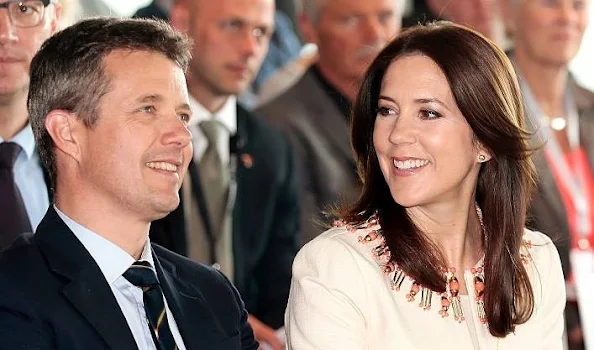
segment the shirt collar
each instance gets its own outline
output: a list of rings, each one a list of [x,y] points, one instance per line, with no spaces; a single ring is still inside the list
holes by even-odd
[[[56,212],[88,251],[99,267],[109,284],[114,283],[136,260],[121,248],[105,238],[81,225],[62,212],[54,205]],[[147,236],[147,240],[143,248],[140,260],[148,261],[154,269],[154,261],[152,255],[152,251],[150,248],[150,242]]]
[[[339,109],[348,121],[351,111],[351,104],[347,97],[346,97],[334,86],[325,78],[316,65],[311,65],[310,71],[321,85],[323,89],[326,93],[329,98],[333,100],[335,104]]]
[[[35,148],[35,141],[31,126],[28,122],[27,125],[11,139],[7,141],[13,142],[17,144],[21,147],[25,154],[28,160],[33,156]],[[5,140],[0,137],[0,142],[5,142]]]
[[[224,105],[216,112],[212,113],[203,106],[192,96],[189,97],[190,106],[192,110],[192,117],[190,121],[190,125],[196,125],[205,120],[215,118],[228,130],[231,135],[235,135],[237,132],[237,98],[233,95],[228,97]]]

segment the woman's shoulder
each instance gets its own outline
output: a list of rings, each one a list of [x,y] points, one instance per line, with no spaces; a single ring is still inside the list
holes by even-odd
[[[534,231],[526,228],[525,227],[523,237],[523,243],[521,251],[522,256],[529,255],[533,259],[538,258],[539,260],[551,258],[551,254],[554,253],[558,256],[557,250],[550,237],[543,233],[538,231]]]
[[[379,233],[380,228],[375,218],[372,217],[362,222],[355,224],[348,224],[341,221],[334,221],[332,227],[322,233],[302,247],[297,256],[296,261],[305,256],[311,259],[322,260],[329,259],[331,260],[338,256],[349,257],[355,260],[373,260],[372,247],[372,242],[378,240],[378,244],[381,235]]]
[[[524,231],[523,240],[523,244],[520,253],[521,257],[525,264],[533,267],[538,275],[542,278],[542,274],[553,269],[560,267],[560,258],[556,247],[549,236],[539,231],[533,231],[526,228]]]

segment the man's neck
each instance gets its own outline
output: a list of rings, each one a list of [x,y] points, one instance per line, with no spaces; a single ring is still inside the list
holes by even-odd
[[[136,259],[140,258],[142,251],[147,240],[150,227],[150,222],[144,222],[131,220],[132,216],[118,208],[108,205],[101,205],[102,201],[100,197],[91,195],[85,196],[86,191],[77,191],[73,189],[63,191],[59,190],[55,196],[55,203],[56,207],[74,221],[111,242],[119,247]],[[57,188],[64,189],[69,184],[58,184]],[[88,203],[81,207],[80,203]]]
[[[188,76],[188,89],[191,96],[198,102],[207,110],[212,113],[215,113],[221,109],[225,104],[230,96],[231,95],[226,95],[216,94],[211,91],[203,84],[194,81]]]
[[[353,104],[356,98],[357,93],[361,82],[359,80],[355,80],[341,76],[330,69],[325,65],[321,63],[317,63],[316,67],[327,82],[330,84],[339,92],[345,97],[346,97],[351,104]]]
[[[12,95],[8,96],[0,96],[0,135],[4,140],[8,140],[12,138],[26,126],[28,121],[28,114],[26,104],[27,95],[25,94]]]
[[[564,96],[567,84],[568,74],[567,66],[547,64],[531,58],[529,54],[522,50],[514,51],[514,60],[522,76],[529,88],[541,111],[546,115],[550,117],[564,115]]]

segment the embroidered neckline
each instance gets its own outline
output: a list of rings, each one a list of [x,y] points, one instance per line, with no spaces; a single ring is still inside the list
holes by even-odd
[[[465,319],[459,292],[459,282],[454,268],[442,268],[446,288],[445,292],[436,292],[418,283],[391,261],[391,254],[384,237],[376,212],[364,222],[356,225],[348,224],[340,220],[334,221],[333,227],[343,227],[351,233],[355,233],[363,228],[371,230],[364,235],[358,235],[358,242],[365,245],[372,243],[377,243],[371,250],[372,255],[383,273],[390,281],[390,288],[396,292],[400,292],[403,282],[407,279],[411,281],[411,289],[404,297],[410,302],[415,302],[416,297],[420,294],[419,307],[425,311],[431,310],[433,294],[438,294],[440,301],[438,314],[443,318],[448,318],[451,312],[455,321],[462,323]],[[488,323],[484,307],[485,278],[484,274],[483,257],[478,264],[468,270],[473,276],[475,299],[479,321],[483,324]],[[523,264],[528,264],[532,259],[528,250],[533,247],[531,241],[523,240],[523,251],[519,254]],[[477,212],[480,223],[483,228],[482,212],[477,205]]]

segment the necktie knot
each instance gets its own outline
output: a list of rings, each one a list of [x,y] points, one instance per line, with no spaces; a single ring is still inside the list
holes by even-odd
[[[123,275],[130,283],[144,290],[151,289],[159,285],[156,275],[149,262],[143,261],[135,261],[131,266]]]
[[[13,168],[17,158],[22,148],[17,144],[13,142],[4,142],[0,144],[0,168],[11,169]]]
[[[219,138],[220,132],[220,124],[217,120],[213,119],[209,119],[201,122],[199,125],[208,141],[210,147],[216,147]]]

